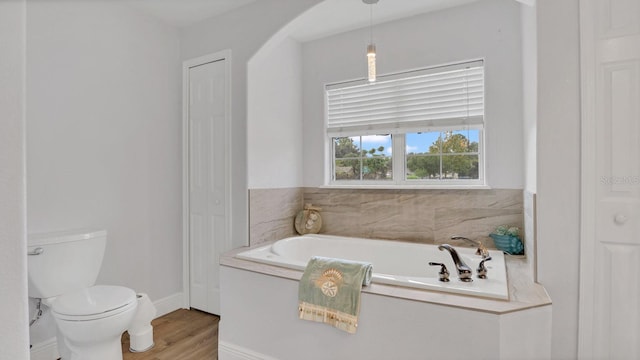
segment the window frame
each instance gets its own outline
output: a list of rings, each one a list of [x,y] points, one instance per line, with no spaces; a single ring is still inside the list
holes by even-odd
[[[403,144],[403,154],[402,158],[403,164],[403,170],[402,177],[404,178],[399,181],[399,185],[412,185],[431,186],[438,185],[461,186],[482,186],[486,185],[485,180],[485,163],[484,158],[485,154],[484,147],[484,127],[473,127],[473,129],[478,131],[478,149],[477,154],[478,158],[478,179],[415,179],[409,180],[406,178],[407,174],[407,162],[406,143]],[[458,131],[468,130],[458,127],[450,127],[446,128],[422,130],[424,132],[435,132]],[[446,154],[440,153],[439,156],[441,160],[443,156],[464,155],[471,155],[476,153],[466,153]],[[407,131],[410,132],[417,132],[415,131]]]
[[[430,124],[419,123],[415,127],[409,126],[396,128],[381,126],[372,126],[368,128],[356,127],[338,132],[328,130],[328,87],[350,83],[361,83],[361,79],[353,82],[345,82],[325,85],[324,93],[325,99],[324,105],[325,171],[325,187],[350,188],[438,188],[442,189],[461,188],[487,188],[486,168],[485,129],[486,119],[483,109],[482,122],[467,124],[460,120],[452,121],[451,125],[446,125],[447,119],[437,120]],[[478,130],[478,179],[407,179],[406,133],[426,132],[463,131],[468,129]],[[336,172],[335,165],[336,164],[334,138],[391,134],[392,144],[392,152],[391,156],[392,166],[392,179],[370,180],[335,179]],[[440,65],[433,67],[381,76],[379,78],[395,78],[410,77],[412,72],[444,68],[450,65]],[[450,64],[457,67],[461,64],[481,62],[484,75],[485,63],[483,59]],[[483,74],[483,104],[485,104],[484,76]]]
[[[325,186],[334,187],[362,187],[423,188],[453,188],[468,187],[472,188],[479,187],[486,188],[485,168],[486,164],[484,160],[485,154],[484,128],[473,127],[478,131],[478,179],[407,179],[406,133],[417,132],[438,132],[466,130],[459,127],[446,127],[434,129],[424,129],[418,130],[414,129],[401,133],[397,133],[391,134],[392,146],[392,153],[391,157],[392,165],[392,179],[386,180],[335,180],[335,155],[334,136],[326,135],[328,149],[328,178]],[[352,134],[340,137],[367,136]],[[397,149],[402,149],[402,151],[397,151]],[[438,155],[441,159],[442,154]]]
[[[362,179],[358,180],[336,180],[335,177],[336,172],[335,165],[336,161],[335,152],[334,137],[329,136],[327,138],[329,142],[330,154],[331,157],[329,165],[330,170],[329,173],[329,184],[334,185],[347,185],[351,184],[358,185],[391,185],[395,183],[394,176],[396,169],[395,159],[393,155],[390,158],[392,162],[392,179],[370,180],[366,180]],[[391,136],[391,147],[394,148],[394,138],[395,138],[394,134],[387,134]],[[340,137],[353,137],[357,136],[362,137],[368,135],[349,135]],[[362,144],[360,144],[360,155],[362,155]],[[363,163],[361,161],[361,179],[362,177],[362,167]],[[388,135],[386,134],[375,134],[378,135]],[[360,156],[360,160],[364,157]]]

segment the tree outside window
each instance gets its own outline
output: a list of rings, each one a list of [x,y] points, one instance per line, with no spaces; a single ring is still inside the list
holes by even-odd
[[[478,130],[471,130],[467,131],[457,131],[431,132],[408,134],[408,138],[423,139],[428,142],[434,135],[438,137],[428,147],[428,151],[407,151],[406,156],[407,180],[479,179],[478,136]]]
[[[392,161],[390,156],[386,152],[391,146],[391,135],[377,135],[373,136],[361,136],[341,137],[333,138],[334,150],[334,176],[335,180],[388,180],[392,179]],[[381,141],[385,145],[373,145]]]

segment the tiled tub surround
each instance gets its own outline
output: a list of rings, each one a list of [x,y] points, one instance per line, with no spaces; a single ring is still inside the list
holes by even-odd
[[[227,320],[221,323],[219,339],[219,355],[221,359],[257,358],[318,360],[329,358],[407,359],[444,358],[541,359],[550,357],[551,302],[544,288],[533,281],[531,274],[531,257],[506,257],[509,301],[475,297],[376,283],[364,288],[358,334],[346,336],[327,326],[298,320],[296,294],[302,271],[240,259],[234,256],[247,248],[240,248],[223,255],[221,259],[222,310]],[[320,233],[360,237],[379,238],[428,243],[450,242],[449,235],[456,234],[481,239],[489,246],[494,245],[487,236],[497,225],[508,224],[529,228],[533,230],[535,223],[535,197],[520,190],[366,190],[315,188],[295,188],[291,189],[258,189],[250,191],[251,247],[264,245],[271,241],[295,235],[293,219],[307,202],[322,208],[323,226]],[[525,240],[527,252],[535,248]]]
[[[297,234],[294,227],[294,219],[297,214],[303,207],[303,188],[280,188],[276,189],[249,189],[249,209],[250,245],[255,245],[268,241],[281,239],[292,236]]]
[[[537,227],[536,218],[536,194],[526,190],[523,192],[524,202],[524,238],[526,239],[525,244],[525,254],[537,254],[536,245],[536,225]],[[528,272],[531,276],[532,280],[537,282],[537,264],[535,256],[528,256],[526,261]]]
[[[519,189],[494,189],[430,190],[411,189],[393,190],[371,189],[293,188],[281,189],[251,189],[249,193],[250,205],[250,244],[254,245],[295,235],[293,221],[296,214],[308,203],[321,208],[323,226],[320,232],[325,234],[429,243],[456,243],[450,240],[450,235],[461,235],[469,238],[482,240],[487,247],[494,248],[493,242],[488,236],[498,225],[507,224],[524,228],[523,191]]]

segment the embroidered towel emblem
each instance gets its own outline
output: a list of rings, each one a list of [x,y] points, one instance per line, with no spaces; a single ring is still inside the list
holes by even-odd
[[[336,296],[342,283],[343,277],[342,273],[336,269],[332,268],[324,271],[320,277],[315,281],[316,286],[320,289],[325,296],[332,297]]]

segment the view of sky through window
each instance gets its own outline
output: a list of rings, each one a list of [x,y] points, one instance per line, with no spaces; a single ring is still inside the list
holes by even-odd
[[[382,146],[384,149],[383,153],[387,156],[391,156],[392,152],[392,148],[390,138],[388,135],[367,135],[362,137],[362,143],[361,148],[364,150],[377,149]],[[360,141],[360,136],[355,136],[350,138],[357,143]]]
[[[435,143],[441,132],[406,133],[406,153],[424,153],[429,151],[429,147]],[[385,147],[384,153],[389,157],[392,153],[392,149],[389,143],[389,138],[385,135],[368,135],[366,136],[362,136],[362,149],[368,150],[373,148],[377,148],[381,146]],[[479,143],[479,132],[476,130],[460,130],[458,131],[453,131],[452,134],[460,134],[466,137],[471,142]],[[359,143],[359,136],[351,137],[354,142]]]
[[[424,153],[429,152],[429,147],[435,144],[442,132],[434,132],[406,133],[406,153]],[[459,130],[457,131],[452,131],[451,134],[459,134],[463,136],[471,142],[479,143],[479,131],[475,130]]]

